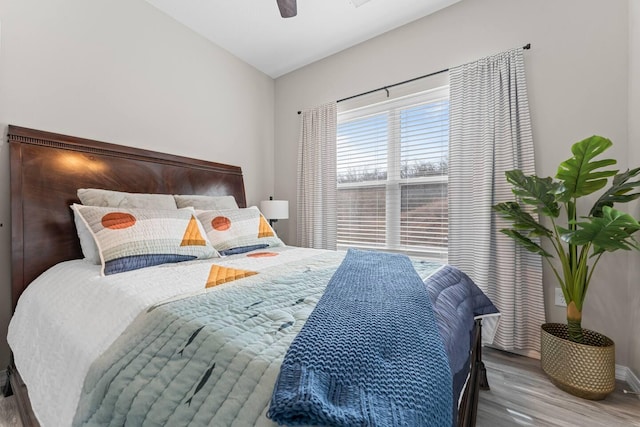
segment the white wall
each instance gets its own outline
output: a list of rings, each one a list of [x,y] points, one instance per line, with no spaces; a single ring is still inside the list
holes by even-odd
[[[6,125],[11,124],[241,166],[244,172],[248,203],[254,204],[273,192],[274,83],[272,79],[187,29],[142,0],[66,0],[48,1],[26,0],[0,0],[1,41],[0,52],[0,166],[0,261],[0,370],[7,366],[9,353],[5,340],[10,313],[10,268],[9,147],[6,141]]]
[[[640,166],[640,123],[638,119],[640,115],[640,3],[636,0],[629,0],[629,83],[628,98],[629,102],[628,119],[628,142],[629,162],[631,167]],[[640,379],[640,335],[637,331],[640,324],[640,253],[634,253],[630,255],[629,281],[629,304],[630,310],[629,314],[630,334],[629,367],[633,370],[636,377]],[[635,202],[631,212],[636,219],[640,218],[640,202]]]
[[[535,2],[524,0],[466,0],[427,17],[276,79],[275,142],[276,155],[275,186],[276,197],[292,200],[291,219],[280,224],[279,233],[289,242],[295,241],[296,159],[299,125],[297,111],[375,88],[467,62],[531,42],[532,48],[525,56],[538,174],[554,176],[559,162],[569,157],[571,144],[593,134],[599,134],[612,139],[615,146],[608,152],[620,161],[620,168],[627,167],[627,113],[628,3],[623,1],[573,0]],[[583,326],[608,334],[617,344],[617,363],[627,365],[630,332],[627,277],[628,257],[610,255],[601,261],[585,305]],[[548,321],[565,322],[564,308],[553,306],[554,276],[545,268],[545,296]]]

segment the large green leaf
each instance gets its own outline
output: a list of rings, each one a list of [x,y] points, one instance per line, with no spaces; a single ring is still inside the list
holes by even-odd
[[[539,254],[543,256],[552,258],[553,255],[544,250],[541,245],[535,242],[531,239],[523,235],[517,231],[509,229],[502,229],[500,231],[515,240],[519,244],[531,252]]]
[[[497,212],[498,214],[512,223],[515,230],[530,237],[551,237],[553,232],[536,221],[531,214],[522,209],[522,208],[517,202],[504,202],[493,206],[493,210]]]
[[[588,216],[593,216],[598,217],[602,216],[602,210],[605,205],[611,207],[616,203],[627,203],[640,197],[640,192],[628,194],[631,191],[636,187],[640,187],[640,180],[637,181],[627,182],[630,178],[637,176],[640,172],[640,168],[635,168],[616,175],[613,180],[612,186],[604,193],[600,197],[593,206]]]
[[[540,178],[536,176],[525,176],[521,170],[513,170],[505,172],[507,181],[515,187],[512,190],[515,195],[521,198],[522,202],[531,205],[535,206],[535,212],[548,216],[554,217],[558,217],[560,212],[559,204],[556,202],[555,195],[558,184],[553,182],[550,177],[544,178]]]
[[[616,164],[616,161],[612,159],[593,161],[594,157],[598,156],[613,144],[609,139],[595,135],[572,145],[572,149],[573,156],[560,164],[556,177],[564,183],[558,191],[558,200],[566,202],[573,198],[576,198],[590,194],[603,188],[608,182],[607,178],[616,175],[617,170],[608,170],[596,172],[599,169]]]
[[[561,238],[567,242],[576,245],[584,245],[589,243],[593,243],[593,256],[606,251],[611,252],[620,249],[629,250],[633,248],[640,249],[632,234],[640,229],[640,224],[631,216],[608,206],[604,206],[602,212],[602,217],[588,217],[586,221],[577,222],[578,230],[562,234]]]

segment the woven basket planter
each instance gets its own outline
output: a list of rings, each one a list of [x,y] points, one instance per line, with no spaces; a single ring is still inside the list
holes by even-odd
[[[568,337],[567,324],[547,323],[541,326],[541,367],[548,376],[553,384],[564,391],[579,397],[592,400],[602,400],[615,389],[615,345],[611,339],[594,331],[583,329],[584,339],[585,344],[580,344],[570,341]]]

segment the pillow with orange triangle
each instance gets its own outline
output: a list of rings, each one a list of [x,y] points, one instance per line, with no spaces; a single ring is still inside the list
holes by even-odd
[[[247,208],[220,210],[197,211],[197,216],[203,225],[207,236],[216,250],[223,254],[241,253],[255,249],[268,247],[285,246],[256,206]]]
[[[99,251],[102,265],[101,274],[106,275],[162,264],[209,258],[219,256],[207,237],[202,224],[198,220],[193,209],[164,210],[115,208],[75,205],[74,207],[92,234]]]

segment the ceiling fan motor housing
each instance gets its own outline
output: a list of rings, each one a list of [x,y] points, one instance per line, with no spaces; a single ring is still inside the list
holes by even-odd
[[[297,15],[297,4],[296,0],[276,0],[282,17],[285,18],[293,17]]]

